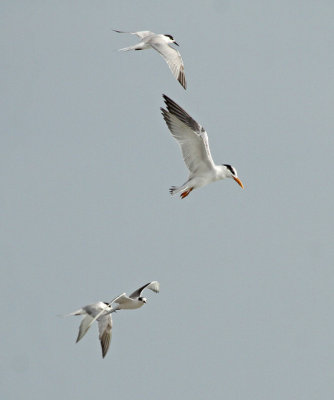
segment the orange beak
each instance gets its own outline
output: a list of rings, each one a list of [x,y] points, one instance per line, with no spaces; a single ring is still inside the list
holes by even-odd
[[[244,188],[244,187],[241,181],[238,177],[233,177],[233,179],[242,187],[240,188]]]

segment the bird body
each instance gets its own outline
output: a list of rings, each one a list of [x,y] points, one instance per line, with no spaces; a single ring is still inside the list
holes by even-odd
[[[127,47],[120,49],[120,51],[139,50],[143,50],[151,48],[159,52],[164,59],[167,63],[170,69],[174,76],[186,90],[186,83],[184,71],[184,66],[182,58],[180,54],[177,50],[170,46],[170,44],[174,44],[178,46],[174,39],[171,35],[157,34],[153,32],[149,31],[127,32],[116,30],[114,32],[121,33],[129,33],[138,36],[141,40],[140,42],[132,46]]]
[[[208,135],[204,128],[199,124],[177,104],[167,96],[163,95],[167,109],[161,108],[163,117],[172,135],[179,143],[185,164],[189,170],[189,176],[187,181],[179,187],[173,186],[169,189],[172,195],[180,193],[181,198],[185,198],[193,190],[204,186],[210,183],[227,178],[233,178],[243,189],[243,185],[237,174],[235,168],[228,164],[216,165],[213,160],[209,145]]]

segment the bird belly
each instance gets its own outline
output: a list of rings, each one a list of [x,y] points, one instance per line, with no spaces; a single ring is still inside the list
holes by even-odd
[[[122,309],[136,309],[141,307],[144,303],[139,301],[130,301],[132,302],[123,303],[121,306]]]

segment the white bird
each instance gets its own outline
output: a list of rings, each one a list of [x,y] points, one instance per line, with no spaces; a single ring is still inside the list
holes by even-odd
[[[146,297],[141,297],[141,294],[144,289],[149,289],[155,292],[155,293],[159,293],[160,288],[160,284],[156,281],[152,281],[144,285],[138,289],[128,296],[124,293],[116,297],[110,304],[116,303],[119,304],[108,313],[117,311],[123,309],[136,309],[142,307],[147,301]]]
[[[189,195],[191,191],[197,188],[202,187],[212,182],[228,178],[233,178],[243,189],[243,184],[238,177],[236,169],[232,166],[228,164],[216,165],[213,160],[211,155],[207,133],[203,127],[199,124],[177,104],[167,96],[163,95],[167,109],[161,108],[163,117],[172,135],[179,143],[185,163],[190,172],[188,179],[184,184],[179,187],[172,186],[169,192],[173,195],[179,193],[182,199]]]
[[[104,358],[108,351],[110,343],[111,338],[112,324],[112,319],[110,314],[100,315],[103,313],[111,310],[112,308],[108,303],[104,302],[100,302],[88,305],[78,310],[66,315],[67,316],[71,316],[84,315],[80,325],[76,343],[79,342],[86,333],[90,326],[96,319],[98,320],[99,336],[100,341],[102,350],[102,354],[103,358]]]
[[[120,33],[127,33],[137,35],[141,40],[138,44],[128,47],[120,49],[119,51],[138,50],[142,50],[152,48],[159,52],[164,59],[167,63],[170,69],[174,76],[186,90],[186,83],[184,71],[184,66],[183,61],[180,54],[177,50],[169,45],[173,43],[178,46],[179,46],[171,35],[167,34],[157,34],[153,32],[148,31],[130,32],[125,32],[117,30],[114,30],[115,32]]]

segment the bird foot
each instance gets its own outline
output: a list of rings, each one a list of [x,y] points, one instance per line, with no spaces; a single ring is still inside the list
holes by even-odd
[[[190,189],[185,191],[181,193],[180,197],[183,199],[188,196],[193,189],[192,186]]]

